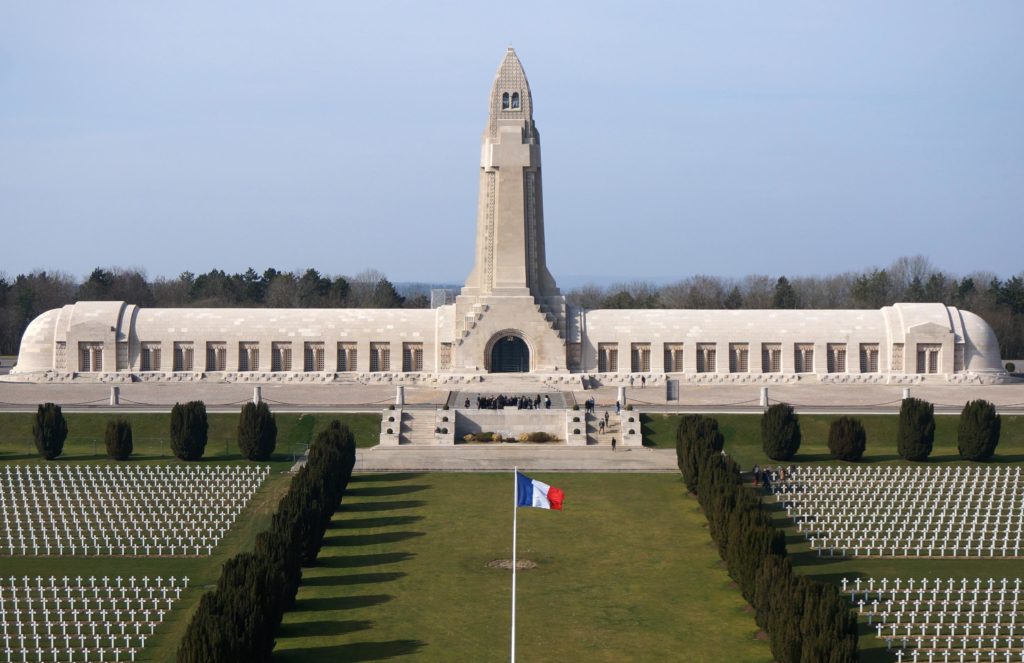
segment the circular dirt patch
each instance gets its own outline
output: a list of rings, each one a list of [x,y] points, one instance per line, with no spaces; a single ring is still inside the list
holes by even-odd
[[[512,559],[497,559],[490,561],[485,565],[489,568],[512,570]],[[524,559],[516,559],[516,566],[517,570],[533,569],[537,567],[536,563],[530,560]]]

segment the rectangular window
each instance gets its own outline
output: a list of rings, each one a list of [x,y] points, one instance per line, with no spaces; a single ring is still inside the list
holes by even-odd
[[[646,372],[650,371],[650,343],[631,343],[631,372]]]
[[[323,372],[325,364],[324,357],[324,344],[320,342],[304,342],[304,361],[303,368],[305,372]]]
[[[805,343],[799,343],[794,345],[794,372],[799,373],[811,373],[814,369],[814,356],[813,344]]]
[[[272,342],[271,347],[271,372],[291,372],[292,363],[291,359],[292,353],[290,342]]]
[[[683,343],[666,343],[664,346],[664,364],[666,372],[684,372],[684,364]]]
[[[781,372],[781,352],[782,348],[780,343],[762,343],[762,373],[777,373]]]
[[[79,372],[103,372],[103,342],[79,342]]]
[[[213,372],[221,372],[226,371],[226,362],[227,346],[226,342],[207,342],[206,349],[206,370]]]
[[[860,369],[861,373],[877,373],[879,370],[879,344],[875,343],[860,343]]]
[[[422,343],[403,343],[403,372],[422,372],[423,368],[423,347]]]
[[[618,345],[615,343],[599,343],[598,348],[598,372],[617,372],[617,353]]]
[[[749,372],[749,344],[743,343],[729,343],[729,369],[730,373],[745,373]]]
[[[712,373],[716,372],[716,343],[697,343],[697,373]]]
[[[161,371],[161,344],[158,342],[144,342],[141,344],[140,371]]]
[[[189,342],[174,342],[173,347],[173,371],[178,372],[193,372],[193,343]]]
[[[259,371],[259,346],[258,342],[239,342],[239,355],[238,370],[241,372],[254,372]]]
[[[337,372],[353,372],[357,370],[357,344],[354,342],[339,342],[337,349]]]
[[[941,344],[923,344],[919,343],[917,346],[917,373],[922,374],[937,374],[939,371],[939,361],[941,350]]]
[[[961,372],[965,370],[964,362],[965,362],[965,343],[956,343],[954,346],[954,372]]]
[[[390,344],[386,342],[372,342],[370,345],[370,372],[386,372],[390,371]]]
[[[846,344],[836,343],[827,344],[827,373],[846,373]]]

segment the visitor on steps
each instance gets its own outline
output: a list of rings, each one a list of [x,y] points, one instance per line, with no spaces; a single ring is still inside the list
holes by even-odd
[[[613,436],[613,438],[611,438],[611,446],[613,453],[616,449],[616,440]]]

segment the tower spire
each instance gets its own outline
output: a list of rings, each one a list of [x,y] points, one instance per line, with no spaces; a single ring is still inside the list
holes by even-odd
[[[546,266],[541,179],[541,162],[539,136],[533,121],[533,98],[524,69],[514,49],[509,46],[498,68],[491,88],[487,129],[482,137],[481,162],[475,265],[466,282],[463,295],[532,295],[539,298],[548,298],[560,294]]]

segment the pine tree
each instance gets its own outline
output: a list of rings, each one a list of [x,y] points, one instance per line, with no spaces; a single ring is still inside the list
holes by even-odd
[[[828,442],[828,447],[834,458],[847,461],[861,460],[866,447],[866,432],[861,422],[851,417],[844,416],[833,421],[830,426]]]

